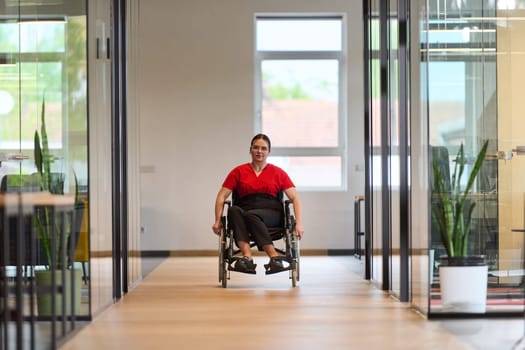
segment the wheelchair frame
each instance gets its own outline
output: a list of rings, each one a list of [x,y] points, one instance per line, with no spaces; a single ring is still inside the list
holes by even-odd
[[[284,243],[284,249],[275,246],[276,251],[282,255],[281,261],[287,262],[288,266],[280,272],[289,271],[289,278],[292,282],[292,286],[296,287],[300,277],[300,251],[299,240],[295,233],[295,217],[292,213],[291,209],[292,203],[290,200],[283,200],[283,195],[280,191],[279,198],[283,204],[284,218],[284,227],[268,227],[273,242],[283,239]],[[228,200],[224,202],[223,211],[221,218],[222,227],[219,238],[219,281],[223,288],[227,288],[228,281],[230,278],[230,272],[234,271],[232,264],[242,258],[240,251],[236,246],[233,234],[233,230],[229,225],[227,217],[228,211],[232,204],[232,200]],[[250,247],[256,247],[257,245],[254,241],[250,241]],[[263,251],[259,246],[258,251]]]

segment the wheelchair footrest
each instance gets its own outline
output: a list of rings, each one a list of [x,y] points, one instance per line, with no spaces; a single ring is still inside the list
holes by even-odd
[[[291,270],[291,267],[282,267],[284,268],[276,269],[271,269],[267,268],[265,274],[269,275],[272,274],[278,273]]]
[[[271,259],[269,263],[264,265],[266,271],[265,272],[267,275],[272,274],[278,273],[290,270],[292,269],[292,266],[289,260],[286,256],[278,256]],[[287,266],[283,265],[283,261],[284,262],[288,265]]]
[[[256,268],[257,264],[254,264],[253,261],[246,263],[246,262],[242,260],[244,259],[239,257],[234,257],[230,263],[228,265],[228,270],[238,272],[250,274],[256,274]]]
[[[254,269],[252,270],[240,269],[233,267],[230,266],[228,269],[230,271],[238,272],[243,273],[252,274],[256,274],[256,270]]]

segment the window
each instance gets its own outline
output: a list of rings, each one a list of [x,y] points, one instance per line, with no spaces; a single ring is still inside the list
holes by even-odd
[[[87,180],[87,86],[86,17],[81,15],[48,17],[7,15],[6,19],[0,22],[0,158],[3,162],[0,168],[0,177],[6,174],[30,174],[36,171],[34,159],[34,139],[35,131],[40,130],[44,113],[48,145],[53,157],[52,172],[73,172],[83,187]],[[42,104],[45,100],[45,112],[42,114]],[[67,179],[74,179],[72,175]]]
[[[268,134],[272,141],[271,162],[286,170],[300,189],[323,190],[340,190],[346,188],[345,123],[345,104],[344,91],[345,81],[345,55],[343,35],[343,16],[256,16],[256,50],[255,55],[256,65],[255,90],[256,112],[256,131]]]
[[[64,115],[62,99],[64,63],[66,59],[65,54],[66,22],[62,21],[45,21],[41,22],[33,21],[21,22],[7,21],[0,23],[0,56],[4,59],[0,67],[0,107],[0,116],[1,120],[0,131],[0,151],[5,157],[17,153],[23,153],[31,159],[34,145],[34,133],[40,126],[41,105],[44,96],[46,100],[46,108],[49,113],[47,120],[48,140],[50,149],[57,150],[63,148],[63,125],[64,121],[62,117],[55,117]],[[13,162],[6,164],[2,172],[16,172],[21,164],[23,170],[27,172],[34,172],[34,162],[30,160],[21,163]],[[56,164],[61,162],[57,160]]]

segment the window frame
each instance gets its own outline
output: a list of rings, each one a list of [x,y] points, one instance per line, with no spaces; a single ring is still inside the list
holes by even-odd
[[[347,176],[348,170],[347,157],[347,71],[346,18],[345,14],[258,14],[254,16],[254,109],[254,121],[255,133],[263,132],[262,125],[262,94],[262,65],[264,61],[277,60],[336,60],[338,64],[338,145],[333,147],[280,147],[273,144],[270,156],[297,157],[331,157],[335,156],[341,158],[341,182],[339,186],[297,186],[300,190],[315,191],[347,191]],[[262,19],[293,20],[301,20],[332,19],[341,21],[341,50],[305,51],[257,51],[257,22]]]

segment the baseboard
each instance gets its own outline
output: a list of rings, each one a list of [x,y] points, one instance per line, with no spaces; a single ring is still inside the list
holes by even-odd
[[[153,250],[150,250],[146,251],[141,251],[141,257],[150,258],[162,258],[169,257],[170,255],[170,251],[161,251]]]
[[[354,249],[328,249],[327,251],[327,255],[332,256],[340,256],[353,255],[356,253]],[[302,250],[301,253],[302,255]]]
[[[151,250],[146,250],[141,252],[141,257],[148,258],[180,257],[194,257],[215,256],[219,255],[217,250],[175,250],[171,251]],[[351,256],[355,253],[353,249],[301,249],[300,256]],[[265,255],[264,253],[260,252],[254,252],[254,255]]]

